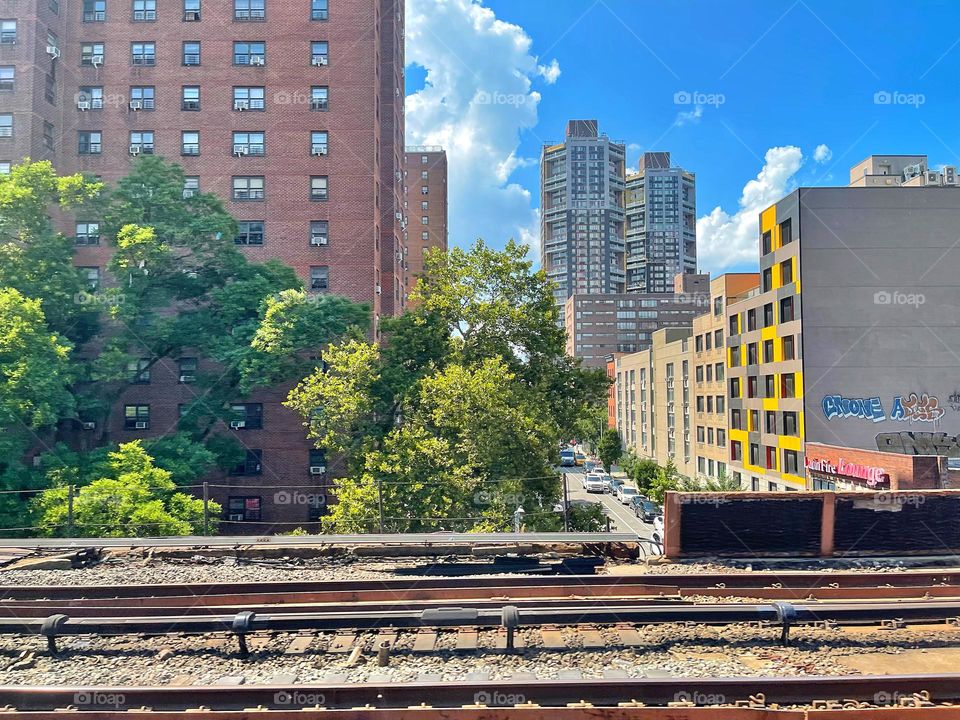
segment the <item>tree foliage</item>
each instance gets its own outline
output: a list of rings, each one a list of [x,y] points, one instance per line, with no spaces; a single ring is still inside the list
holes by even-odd
[[[618,463],[623,454],[622,443],[619,433],[615,430],[608,429],[604,434],[598,445],[597,454],[607,470],[610,470],[614,464]]]
[[[50,536],[105,537],[132,537],[200,534],[203,527],[204,508],[203,501],[178,491],[170,472],[157,467],[139,440],[119,445],[119,450],[109,453],[109,468],[103,476],[82,487],[73,499],[71,524],[68,486],[60,485],[44,492],[35,502],[42,534]],[[210,522],[215,529],[221,508],[215,503],[210,503]]]
[[[510,241],[504,251],[495,251],[479,241],[471,248],[427,253],[424,274],[412,296],[417,308],[383,325],[388,337],[382,349],[355,339],[332,345],[324,355],[325,365],[293,389],[286,404],[300,414],[317,445],[343,452],[347,459],[347,477],[339,482],[338,502],[325,522],[329,529],[344,532],[377,529],[382,503],[386,529],[401,531],[449,529],[507,530],[518,505],[524,506],[527,526],[546,528],[556,524],[558,515],[553,509],[561,488],[554,469],[560,439],[568,437],[576,425],[578,409],[602,403],[609,383],[603,373],[582,369],[577,361],[566,356],[563,330],[559,329],[551,287],[543,272],[534,272],[523,248]]]

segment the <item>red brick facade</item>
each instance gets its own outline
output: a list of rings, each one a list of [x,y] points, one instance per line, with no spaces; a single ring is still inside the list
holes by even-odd
[[[407,252],[405,262],[406,283],[408,292],[413,289],[424,268],[423,256],[426,249],[439,248],[446,251],[448,247],[448,192],[447,159],[445,151],[437,147],[406,147],[404,170],[405,214],[409,222],[407,229]],[[423,203],[427,203],[427,208],[423,209]]]
[[[948,479],[947,458],[935,456],[917,456],[834,446],[818,443],[806,443],[805,452],[808,464],[818,461],[825,461],[838,470],[842,470],[840,460],[847,464],[882,470],[886,480],[880,483],[875,489],[882,490],[941,489],[949,486]],[[861,489],[873,489],[864,481],[858,478],[846,479],[844,473],[833,473],[807,469],[808,483],[813,475],[825,479],[834,475],[837,482],[854,485]]]
[[[404,121],[403,117],[404,0],[201,0],[198,21],[181,1],[158,0],[154,14],[134,19],[133,0],[106,0],[105,14],[79,0],[59,0],[59,15],[51,10],[56,0],[0,0],[0,20],[17,19],[17,43],[0,45],[0,66],[15,65],[15,91],[0,94],[0,113],[14,111],[13,138],[0,138],[0,162],[17,162],[25,156],[52,160],[61,172],[84,171],[112,181],[126,174],[132,164],[131,144],[146,138],[130,134],[152,132],[153,153],[182,164],[188,176],[198,177],[200,190],[218,193],[237,221],[263,221],[263,244],[244,246],[250,260],[278,259],[294,268],[311,289],[311,268],[327,268],[328,291],[370,304],[377,329],[380,316],[402,313],[405,293],[401,220]],[[289,388],[277,388],[244,401],[263,404],[262,429],[239,428],[231,431],[248,449],[261,451],[260,475],[215,481],[213,498],[227,505],[229,497],[260,497],[261,510],[247,513],[247,522],[223,526],[228,533],[306,524],[311,515],[303,503],[274,502],[275,486],[293,486],[305,493],[325,494],[326,476],[310,475],[309,445],[297,416],[280,405]],[[196,400],[192,385],[180,383],[177,362],[164,362],[153,367],[149,384],[131,386],[112,416],[110,434],[118,442],[170,433],[177,427],[178,405]],[[264,178],[262,199],[234,200],[234,177]],[[98,247],[77,247],[76,265],[104,268],[111,248],[105,243]],[[150,405],[149,429],[125,429],[124,404]],[[81,132],[100,132],[100,154],[78,153]],[[83,64],[84,45],[102,42],[102,62]],[[182,132],[199,132],[199,154],[184,154],[184,139]],[[327,177],[326,200],[311,196],[311,177]],[[56,33],[59,59],[46,54],[47,28]],[[134,87],[150,88],[154,104],[138,103]],[[45,100],[47,72],[55,77],[55,102]],[[99,88],[102,100],[83,110],[91,95],[80,88]],[[327,221],[328,229],[322,244],[311,223]],[[52,125],[53,147],[44,146],[44,121]],[[235,138],[234,133],[264,133],[261,153],[258,138]],[[199,63],[188,45],[200,42]],[[145,54],[133,55],[142,43],[152,43]],[[199,108],[195,102],[189,88],[199,88]],[[327,132],[325,147],[312,135]],[[236,152],[238,144],[248,146],[246,154]]]

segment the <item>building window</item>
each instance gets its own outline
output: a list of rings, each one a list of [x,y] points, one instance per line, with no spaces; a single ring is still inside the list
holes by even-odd
[[[318,21],[325,21],[329,19],[328,10],[328,0],[311,0],[311,20]]]
[[[265,10],[266,0],[234,0],[234,19],[240,21],[262,21],[266,19],[266,14]]]
[[[48,7],[55,15],[59,15],[60,5],[59,0],[48,0]]]
[[[425,226],[429,224],[429,217],[427,216],[422,216],[421,219],[421,224]]]
[[[760,482],[759,478],[753,477],[751,480],[751,490],[754,492],[760,492]]]
[[[747,312],[747,331],[755,331],[757,328],[756,309],[749,309]]]
[[[761,244],[762,248],[762,256],[770,253],[772,249],[772,236],[770,231],[762,233],[762,240]]]
[[[81,45],[81,66],[88,66],[99,67],[104,63],[105,49],[104,43],[87,43]]]
[[[156,63],[156,45],[151,41],[146,43],[131,43],[131,61],[133,66],[154,66]]]
[[[228,496],[227,513],[227,518],[228,522],[253,522],[260,521],[261,517],[261,497],[236,496]]]
[[[705,441],[705,432],[703,426],[696,426],[696,436],[697,442],[702,443]]]
[[[730,315],[729,322],[729,335],[732,336],[739,334],[739,324],[738,320],[739,316],[738,314]]]
[[[309,244],[312,246],[324,246],[328,245],[329,239],[328,229],[329,223],[325,220],[319,220],[310,222],[310,237]]]
[[[742,460],[742,446],[740,441],[731,441],[730,446],[730,460],[733,462],[738,462]]]
[[[740,366],[741,362],[741,346],[734,346],[730,348],[730,363],[731,367],[736,367]]]
[[[156,0],[133,0],[133,21],[138,22],[147,22],[156,20]]]
[[[731,429],[743,430],[742,421],[742,411],[739,409],[732,409],[730,415],[730,423]]]
[[[106,19],[106,0],[83,0],[83,22],[104,22]]]
[[[787,219],[780,223],[781,246],[787,245],[793,241],[792,232],[792,219]]]
[[[261,156],[265,155],[265,133],[261,131],[256,132],[233,132],[233,154],[239,157],[248,155]]]
[[[0,91],[13,91],[15,87],[15,68],[12,66],[0,66]]]
[[[747,388],[748,398],[754,398],[757,396],[757,392],[758,378],[755,376],[749,376],[747,379]]]
[[[748,353],[747,365],[754,365],[758,364],[758,348],[757,343],[749,343],[747,347]]]
[[[141,359],[130,360],[127,364],[127,374],[128,382],[135,384],[149,384],[151,379],[150,366],[151,363],[150,358],[139,358]]]
[[[184,22],[198,22],[201,18],[201,0],[184,0]]]
[[[178,360],[179,384],[191,384],[195,382],[198,369],[198,360],[194,357],[183,357]]]
[[[716,395],[716,413],[725,413],[725,396],[721,395]]]
[[[100,242],[100,226],[99,222],[77,222],[75,226],[75,235],[74,240],[76,245],[81,246],[98,246]]]
[[[774,345],[773,340],[765,340],[763,343],[763,363],[770,363],[774,362]]]
[[[235,244],[240,245],[263,245],[264,239],[264,221],[241,221],[237,224],[239,229],[238,234],[235,238]]]
[[[263,407],[261,403],[246,403],[244,404],[235,404],[231,405],[231,412],[234,419],[230,421],[230,427],[235,430],[246,429],[262,429],[263,425]]]
[[[236,201],[262,201],[264,198],[264,177],[260,176],[239,176],[233,178],[233,189],[232,198]]]
[[[697,395],[695,403],[696,403],[696,412],[700,413],[704,412],[705,404],[704,400],[704,396]]]
[[[99,110],[103,110],[104,101],[103,88],[99,86],[81,86],[76,97],[78,110],[84,111]]]
[[[695,349],[698,353],[703,351],[703,335],[697,335],[695,339]]]
[[[309,449],[308,461],[309,473],[312,475],[321,475],[326,472],[327,466],[326,449]]]
[[[328,201],[328,180],[327,176],[313,176],[310,180],[310,199],[314,201]]]
[[[786,398],[796,398],[795,377],[794,373],[786,373],[781,376],[781,397]]]
[[[262,450],[258,449],[246,449],[244,460],[230,470],[229,474],[233,476],[254,476],[262,474]]]
[[[102,133],[98,131],[82,131],[78,133],[78,154],[83,155],[99,155],[102,151]],[[3,116],[0,114],[0,131],[2,131],[2,124]]]
[[[765,432],[771,434],[777,434],[776,412],[770,411],[765,411],[764,417],[765,421]]]
[[[135,86],[130,88],[130,95],[129,106],[131,110],[155,110],[155,88],[152,86]]]
[[[730,396],[734,398],[741,398],[741,387],[740,378],[735,377],[730,379]]]
[[[421,204],[421,210],[424,211],[428,211],[428,201],[422,201]]]
[[[782,342],[783,360],[791,360],[795,359],[794,340],[794,336],[784,336]]]
[[[264,66],[266,62],[265,53],[265,42],[234,42],[234,50],[233,59],[234,65],[243,66]]]
[[[310,266],[310,291],[324,291],[329,289],[329,268],[326,266]]]
[[[10,113],[2,113],[0,116],[0,138],[9,138],[13,136],[13,115]]]
[[[773,303],[766,303],[763,308],[763,323],[764,327],[768,327],[773,326],[775,322],[774,318]]]
[[[184,178],[183,195],[184,199],[192,198],[198,193],[200,189],[198,176],[188,176]]]
[[[150,428],[150,405],[124,405],[124,430],[145,430]]]
[[[717,442],[717,447],[726,447],[726,430],[722,428],[718,428],[716,432]]]
[[[750,443],[749,453],[750,451],[749,461],[751,465],[758,466],[760,462],[760,446],[755,443]]]
[[[324,41],[311,42],[311,64],[314,66],[327,66],[329,61],[328,48],[328,43]]]
[[[797,413],[792,411],[783,412],[783,434],[788,436],[797,437],[799,436],[798,429],[798,424]]]
[[[429,231],[423,231],[421,234],[421,238],[424,242],[429,240]],[[426,252],[427,248],[426,248],[422,248],[422,251]]]
[[[0,20],[0,44],[15,44],[17,41],[17,20]]]
[[[261,86],[252,86],[248,87],[233,87],[233,109],[240,112],[247,111],[265,111],[265,88]]]
[[[316,131],[311,133],[311,155],[324,155],[328,154],[328,133],[325,131]]]
[[[775,375],[764,375],[765,390],[764,397],[767,398],[776,398],[775,389]]]
[[[200,154],[200,134],[196,131],[183,131],[181,134],[181,154],[185,156],[196,156]]]
[[[767,292],[771,290],[773,286],[772,268],[768,268],[763,271],[762,276],[762,291]]]
[[[311,111],[328,111],[328,100],[329,90],[327,86],[313,86],[311,89]]]
[[[696,382],[701,384],[704,380],[704,366],[697,366],[695,370]]]
[[[201,63],[201,43],[198,41],[189,41],[182,44],[182,61],[184,66],[199,66]]]
[[[778,491],[778,487],[777,483],[773,482],[769,482],[768,481],[767,486],[768,491],[772,492],[776,492]]]
[[[721,382],[724,380],[724,364],[721,362],[715,364],[715,377],[716,381]]]
[[[780,322],[785,323],[794,320],[794,308],[793,297],[788,297],[780,300]]]
[[[424,180],[428,180],[429,174],[430,173],[426,170],[422,170],[421,173],[421,179]]]
[[[78,267],[78,270],[81,276],[81,280],[86,284],[88,290],[95,291],[99,288],[100,282],[100,271],[99,267],[91,266],[86,267]]]
[[[201,107],[200,102],[200,86],[182,86],[182,99],[181,108],[185,111],[199,111]]]
[[[422,186],[421,189],[421,194],[424,195],[428,195],[429,193],[429,187],[427,186]]]
[[[781,279],[782,285],[787,285],[793,282],[793,264],[791,258],[780,262],[781,274]]]

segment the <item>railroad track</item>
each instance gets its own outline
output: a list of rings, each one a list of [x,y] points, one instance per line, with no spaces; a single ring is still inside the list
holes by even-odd
[[[36,718],[52,716],[62,720],[64,711],[92,712],[99,718],[150,713],[172,717],[181,712],[194,719],[246,717],[269,714],[269,718],[304,717],[312,714],[341,720],[377,717],[382,719],[541,720],[558,717],[570,720],[665,718],[676,720],[791,718],[851,718],[955,720],[960,714],[960,674],[934,675],[838,676],[791,678],[647,678],[564,681],[557,680],[438,683],[389,683],[239,686],[143,687],[0,687],[0,694],[10,711]]]

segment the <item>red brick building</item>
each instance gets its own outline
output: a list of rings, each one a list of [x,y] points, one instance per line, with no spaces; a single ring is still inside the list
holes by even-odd
[[[805,448],[805,469],[810,489],[817,490],[849,491],[854,490],[894,491],[923,489],[941,489],[951,487],[951,478],[946,457],[931,455],[912,455],[834,446],[820,443],[807,442]]]
[[[448,247],[448,217],[447,158],[444,150],[436,146],[418,146],[406,148],[404,168],[404,213],[408,219],[407,236],[407,247],[405,259],[405,281],[408,292],[413,289],[424,268],[423,254],[427,249],[438,248],[446,251]]]
[[[182,164],[189,179],[185,192],[198,190],[218,193],[242,228],[237,240],[251,260],[278,259],[294,268],[311,291],[341,294],[372,306],[377,336],[380,316],[401,313],[405,303],[403,179],[404,143],[404,0],[0,0],[0,172],[26,157],[52,160],[60,172],[85,171],[110,182],[124,175],[138,156],[152,153]],[[230,432],[249,449],[249,461],[236,474],[217,482],[213,497],[225,505],[226,532],[254,531],[281,521],[301,526],[321,514],[328,481],[323,456],[311,451],[298,418],[281,406],[288,388],[277,388],[238,404]],[[112,438],[119,442],[169,433],[176,427],[180,406],[196,400],[190,379],[196,372],[193,359],[155,364],[147,382],[130,387],[113,416]],[[76,264],[98,277],[111,254],[107,243],[100,244],[98,218],[77,218]]]

